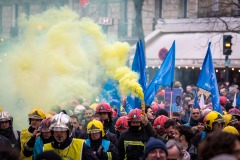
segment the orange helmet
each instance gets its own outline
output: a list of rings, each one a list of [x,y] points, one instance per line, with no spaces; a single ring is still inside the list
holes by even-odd
[[[155,129],[159,129],[164,127],[164,125],[165,121],[169,119],[169,118],[163,115],[159,116],[154,120],[153,126]]]
[[[128,123],[127,119],[128,121],[128,117],[127,116],[123,116],[121,117],[116,121],[115,128],[117,131],[122,130],[127,130],[129,128]]]
[[[105,112],[112,113],[112,109],[109,104],[102,102],[104,103],[100,103],[97,107],[96,110],[96,114],[97,113]]]
[[[141,118],[142,110],[141,110],[137,108],[132,110],[131,110],[128,116],[128,121],[141,121]]]

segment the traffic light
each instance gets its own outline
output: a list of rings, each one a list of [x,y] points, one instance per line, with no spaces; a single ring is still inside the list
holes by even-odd
[[[231,42],[232,36],[230,35],[223,35],[223,55],[231,55],[232,50],[231,49],[232,43]]]

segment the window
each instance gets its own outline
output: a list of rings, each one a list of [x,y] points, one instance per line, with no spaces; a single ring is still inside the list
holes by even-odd
[[[179,12],[179,18],[187,18],[187,0],[180,0],[180,6],[179,10],[180,14]]]

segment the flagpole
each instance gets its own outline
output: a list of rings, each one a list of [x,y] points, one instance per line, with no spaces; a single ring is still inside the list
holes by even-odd
[[[169,117],[171,120],[172,116],[172,87],[171,89],[171,93],[170,96],[171,94],[170,99],[170,113]]]

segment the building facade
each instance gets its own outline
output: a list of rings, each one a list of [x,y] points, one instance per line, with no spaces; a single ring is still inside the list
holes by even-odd
[[[147,65],[150,80],[162,62],[158,56],[160,50],[166,46],[167,50],[175,39],[177,44],[176,63],[176,76],[178,80],[182,77],[189,77],[189,75],[198,75],[205,53],[208,42],[212,41],[213,51],[213,57],[215,64],[217,74],[219,78],[225,77],[225,56],[222,55],[222,34],[229,34],[233,36],[233,41],[232,55],[228,56],[231,62],[227,62],[230,69],[230,76],[234,76],[239,72],[240,56],[239,49],[240,51],[238,34],[240,33],[240,1],[238,0],[148,0],[144,0],[142,8],[142,24],[145,37],[145,42]],[[52,7],[58,8],[63,7],[69,7],[80,15],[80,17],[89,17],[99,24],[108,37],[128,42],[133,45],[139,40],[135,29],[139,27],[135,22],[136,12],[134,5],[134,0],[89,0],[89,4],[85,7],[81,6],[78,0],[0,0],[0,39],[6,39],[18,37],[21,32],[19,28],[18,21],[19,16],[23,13],[27,16],[29,16],[43,12]],[[194,46],[187,50],[186,46],[190,46]],[[194,40],[197,44],[191,44]],[[130,54],[134,54],[134,50]],[[189,81],[187,79],[183,81]],[[193,80],[191,83],[195,83]]]

